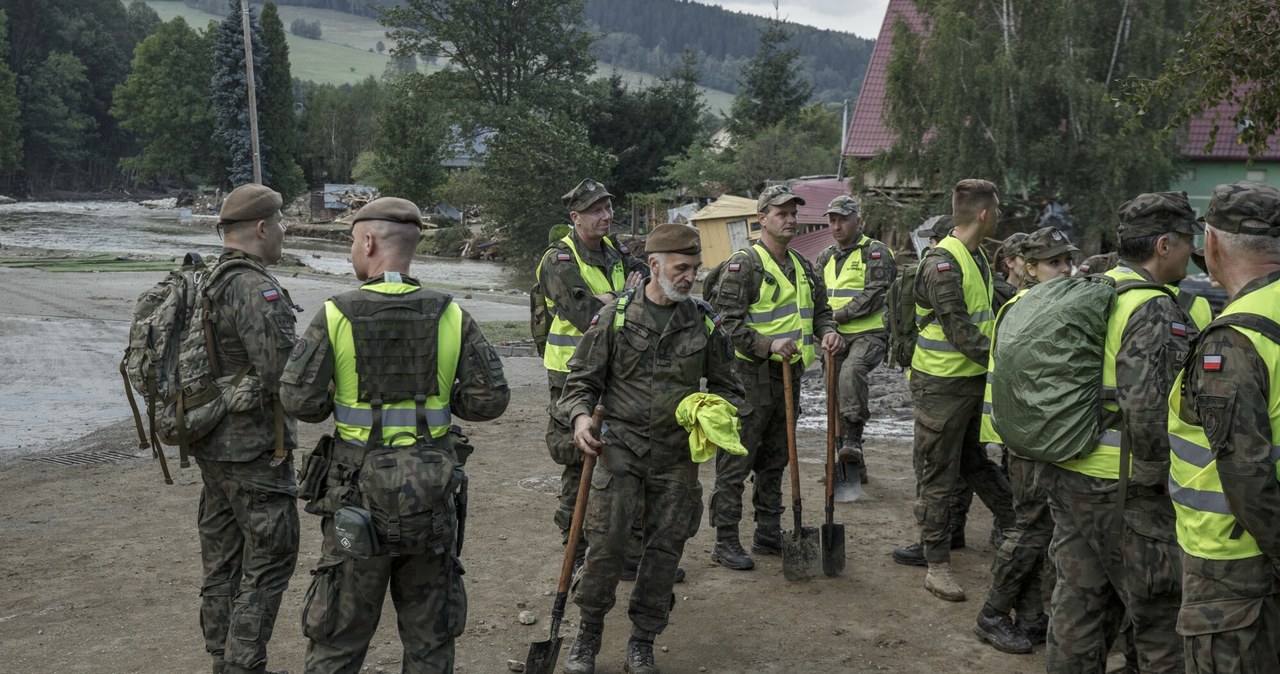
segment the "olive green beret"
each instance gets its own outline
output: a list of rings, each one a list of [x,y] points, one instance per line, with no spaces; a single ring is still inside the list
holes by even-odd
[[[250,221],[257,221],[270,218],[281,210],[283,203],[281,194],[264,185],[253,183],[247,183],[233,189],[223,200],[219,214],[220,224]]]
[[[1078,248],[1074,246],[1066,236],[1057,227],[1044,227],[1026,236],[1019,249],[1019,255],[1029,262],[1043,260],[1049,260],[1065,253],[1071,253],[1078,252]]]
[[[701,250],[699,231],[694,227],[682,224],[668,223],[656,226],[645,240],[645,253],[677,253],[689,255],[699,254]]]
[[[1117,228],[1117,236],[1123,240],[1138,238],[1145,236],[1175,232],[1194,236],[1202,232],[1203,228],[1198,222],[1185,192],[1159,192],[1139,195],[1125,203],[1119,209],[1120,222]]]
[[[393,197],[381,197],[368,203],[357,212],[352,222],[353,225],[363,220],[381,220],[413,225],[421,229],[423,225],[420,209],[412,202],[405,199]]]
[[[584,179],[572,190],[561,197],[562,202],[567,209],[572,212],[582,212],[598,201],[605,198],[615,196],[608,192],[604,185],[592,179]]]
[[[1241,181],[1215,187],[1204,219],[1217,230],[1233,233],[1275,236],[1280,236],[1280,191],[1274,187],[1257,183]]]
[[[786,185],[780,184],[768,187],[762,192],[757,201],[758,212],[762,213],[766,211],[768,206],[773,205],[782,205],[790,201],[795,201],[800,205],[805,205],[805,200],[795,194],[791,188]]]

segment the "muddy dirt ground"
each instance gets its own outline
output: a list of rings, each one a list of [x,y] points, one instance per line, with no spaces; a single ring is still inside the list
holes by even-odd
[[[200,476],[195,468],[178,470],[176,452],[170,457],[176,484],[164,485],[157,464],[140,450],[114,368],[133,296],[158,274],[136,276],[59,274],[0,270],[1,302],[3,393],[10,402],[30,397],[44,409],[43,422],[30,422],[31,403],[0,406],[5,432],[24,435],[23,450],[0,452],[0,644],[7,672],[208,672],[197,620],[200,567],[195,521]],[[990,575],[989,514],[977,503],[970,518],[967,549],[955,552],[953,563],[970,601],[955,604],[938,601],[923,588],[923,570],[894,564],[887,553],[914,538],[909,440],[888,426],[872,427],[867,449],[871,480],[861,501],[837,506],[836,521],[846,524],[848,560],[844,576],[799,583],[783,580],[780,557],[758,557],[755,571],[732,572],[709,561],[714,533],[705,523],[685,552],[688,581],[678,586],[670,628],[658,639],[658,664],[667,672],[1042,672],[1042,649],[1029,656],[1004,655],[978,642],[970,632]],[[505,416],[493,423],[465,425],[478,451],[470,460],[471,508],[464,559],[471,608],[467,628],[457,645],[459,672],[504,672],[510,660],[523,660],[530,641],[544,640],[562,546],[551,520],[558,474],[543,445],[546,399],[545,371],[533,357],[504,359],[513,398]],[[304,513],[300,561],[284,600],[270,651],[271,665],[301,673],[305,642],[299,629],[300,608],[319,549],[319,520]],[[806,524],[817,525],[822,510],[820,477],[825,435],[820,424],[804,424],[799,439]],[[598,663],[601,673],[621,672],[628,626],[625,609],[630,584],[622,582]],[[364,671],[399,672],[400,652],[393,609],[389,601]],[[119,406],[105,423],[59,420],[58,409],[89,403],[75,397],[84,388],[96,403]],[[65,466],[35,460],[58,455],[109,450],[135,456],[110,464]],[[882,415],[903,404],[900,374],[883,370],[877,383]],[[294,282],[305,291],[299,299],[310,313],[335,288],[322,281]],[[302,424],[302,445],[309,447],[327,428]],[[532,627],[516,621],[525,608],[540,616]],[[709,495],[714,468],[707,464],[700,474]],[[571,606],[564,634],[572,636],[577,614]],[[820,413],[821,397],[807,400],[811,413]],[[15,381],[29,382],[38,395],[22,391]]]

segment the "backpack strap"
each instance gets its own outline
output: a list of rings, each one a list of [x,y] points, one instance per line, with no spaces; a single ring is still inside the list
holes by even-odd
[[[1257,332],[1280,345],[1280,323],[1264,315],[1251,313],[1231,313],[1219,317],[1211,322],[1201,334],[1207,333],[1215,327],[1224,326],[1236,326],[1246,328]]]
[[[1186,315],[1190,316],[1193,305],[1198,296],[1193,293],[1186,291],[1181,291],[1175,294],[1176,302]]]

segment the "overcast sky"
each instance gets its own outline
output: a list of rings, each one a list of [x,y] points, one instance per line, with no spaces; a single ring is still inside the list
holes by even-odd
[[[779,0],[779,9],[783,18],[792,22],[827,29],[853,33],[861,37],[873,39],[877,37],[889,0]],[[774,16],[774,0],[695,0],[703,4],[718,5],[729,10],[765,16]]]

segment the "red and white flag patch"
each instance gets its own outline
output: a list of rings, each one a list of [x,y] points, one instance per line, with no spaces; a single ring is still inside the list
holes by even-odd
[[[873,252],[869,255],[871,259],[880,259],[882,255],[880,252]]]
[[[731,272],[738,272],[741,268],[741,263],[736,262],[732,262],[727,266],[727,270]]]
[[[590,322],[590,325],[595,326],[598,322],[599,318],[599,314],[595,314],[597,315],[594,315]]]
[[[948,262],[941,262],[937,264],[936,269],[941,272],[944,271],[949,271],[952,269],[952,265]]]
[[[280,293],[275,289],[271,289],[262,292],[263,298],[268,301],[275,301],[280,299]]]
[[[1177,322],[1173,322],[1171,325],[1171,331],[1173,335],[1177,336],[1181,336],[1185,337],[1187,334],[1187,329],[1185,324]]]
[[[1202,368],[1205,371],[1221,371],[1223,364],[1223,359],[1221,355],[1203,355]]]
[[[568,253],[557,253],[557,261],[568,261],[572,260],[572,255]]]

